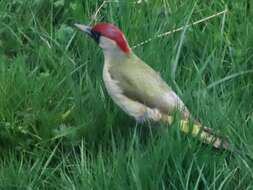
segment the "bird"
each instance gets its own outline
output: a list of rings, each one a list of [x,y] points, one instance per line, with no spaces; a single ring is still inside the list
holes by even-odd
[[[181,116],[180,124],[179,127],[180,131],[198,138],[203,142],[207,144],[211,144],[214,148],[228,150],[230,146],[226,138],[222,138],[215,134],[211,128],[204,127],[197,121],[191,122],[192,115],[190,114],[189,110],[182,100],[154,69],[139,58],[130,47],[124,34],[116,25],[109,23],[99,23],[93,26],[89,26],[81,24],[74,24],[77,28],[85,33],[93,39],[103,51],[104,56],[103,79],[106,89],[113,102],[117,105],[126,113],[138,122],[150,121],[155,123],[160,122],[172,124],[174,120],[173,114],[178,111]]]

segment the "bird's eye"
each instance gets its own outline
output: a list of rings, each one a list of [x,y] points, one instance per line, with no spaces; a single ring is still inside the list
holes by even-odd
[[[94,40],[99,44],[99,41],[101,34],[100,32],[92,31],[91,30],[91,35]]]

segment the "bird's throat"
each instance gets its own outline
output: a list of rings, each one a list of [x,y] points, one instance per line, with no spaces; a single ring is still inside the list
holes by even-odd
[[[110,64],[108,65],[117,64],[122,64],[128,60],[130,58],[131,54],[127,54],[123,52],[120,51],[122,50],[116,50],[118,49],[114,50],[116,51],[106,50],[103,51],[105,63]]]

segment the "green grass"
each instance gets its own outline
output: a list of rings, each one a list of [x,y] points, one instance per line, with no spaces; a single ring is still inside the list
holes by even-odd
[[[159,72],[162,76],[182,98],[193,114],[197,118],[205,125],[210,127],[229,137],[230,142],[240,150],[243,154],[233,156],[228,153],[216,150],[180,133],[175,125],[169,128],[165,126],[155,129],[150,129],[147,124],[136,126],[135,121],[120,110],[107,95],[102,80],[103,54],[95,43],[73,27],[75,22],[87,24],[91,22],[91,16],[103,1],[77,0],[73,1],[63,0],[54,1],[32,0],[0,0],[0,144],[1,148],[0,165],[0,189],[153,189],[252,189],[253,163],[247,155],[253,157],[253,100],[253,64],[252,60],[253,50],[253,22],[252,1],[198,1],[150,0],[137,5],[128,1],[106,4],[97,17],[97,22],[110,22],[116,24],[124,31],[131,46],[159,34],[221,11],[227,8],[228,12],[225,17],[221,16],[169,36],[155,40],[135,49],[135,53]]]

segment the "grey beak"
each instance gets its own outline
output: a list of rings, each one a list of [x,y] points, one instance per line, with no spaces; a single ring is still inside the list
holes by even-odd
[[[76,27],[87,34],[92,38],[99,44],[100,34],[99,32],[92,31],[92,28],[89,26],[84,25],[80,24],[74,24]]]
[[[91,33],[91,27],[85,25],[79,24],[74,24],[77,28],[86,33],[89,35],[93,35]]]

